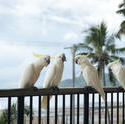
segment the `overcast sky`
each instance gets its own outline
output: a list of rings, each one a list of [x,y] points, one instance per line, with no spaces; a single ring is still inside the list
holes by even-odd
[[[18,85],[21,73],[24,67],[29,63],[37,59],[32,56],[32,52],[47,54],[53,56],[59,53],[64,52],[66,53],[68,62],[65,64],[65,68],[64,72],[63,79],[71,78],[71,71],[68,70],[71,69],[71,59],[69,50],[64,50],[63,48],[71,45],[74,43],[82,42],[84,38],[81,32],[86,29],[90,26],[94,24],[98,24],[104,20],[108,27],[108,29],[111,33],[115,33],[118,29],[120,24],[123,19],[123,17],[115,13],[118,8],[118,4],[122,2],[122,0],[50,0],[7,0],[0,0],[0,59],[1,57],[0,66],[0,82],[1,88],[14,88]],[[43,71],[39,80],[36,85],[42,88],[42,83],[44,75]],[[121,42],[117,41],[116,43],[118,47],[125,45],[125,38],[123,37]],[[79,69],[76,65],[76,74],[78,77]],[[45,72],[47,68],[43,70]]]

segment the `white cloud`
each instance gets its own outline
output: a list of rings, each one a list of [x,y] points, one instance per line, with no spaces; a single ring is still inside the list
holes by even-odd
[[[68,50],[64,50],[63,46],[58,45],[58,47],[54,47],[34,46],[35,45],[28,46],[14,43],[15,44],[9,44],[3,41],[0,41],[0,59],[1,57],[0,66],[0,86],[1,86],[0,88],[16,88],[18,86],[20,78],[22,72],[25,67],[26,66],[33,61],[36,61],[36,58],[33,57],[32,52],[40,53],[43,54],[47,54],[53,56],[54,56],[60,53],[65,52],[68,57],[68,59],[67,57],[68,63],[67,62],[66,67],[69,67],[69,63],[70,63],[69,59],[70,53]],[[45,73],[47,69],[48,68],[44,68],[44,69],[41,74],[39,79],[36,84],[37,86],[42,87],[42,83],[44,78]],[[66,78],[67,76],[67,70],[63,70],[65,71],[64,78]],[[68,78],[70,76],[72,75],[68,75]],[[53,62],[53,60],[50,61]],[[4,84],[1,83],[5,82],[4,83]]]
[[[10,78],[10,82],[18,82],[19,76],[21,72],[23,67],[27,65],[31,61],[35,59],[32,56],[32,52],[44,53],[48,54],[55,55],[60,52],[66,52],[70,57],[70,52],[67,50],[64,51],[63,47],[71,45],[75,41],[81,40],[82,36],[81,31],[86,29],[89,26],[93,24],[99,24],[103,19],[107,23],[109,30],[113,32],[116,32],[120,24],[123,19],[120,15],[116,14],[116,10],[118,9],[118,4],[122,1],[114,0],[108,0],[110,1],[104,0],[50,0],[18,0],[14,2],[9,0],[4,1],[0,1],[0,20],[1,26],[0,31],[0,54],[1,61],[0,64],[1,69],[0,74],[3,79]],[[67,75],[67,70],[65,70],[64,77],[71,77],[71,75]],[[68,68],[71,63],[70,64],[66,64],[66,68]],[[6,40],[1,41],[2,38]],[[42,76],[40,80],[44,79]],[[43,75],[44,71],[42,74]]]
[[[77,34],[73,33],[68,33],[64,36],[64,40],[73,40],[74,38],[74,41],[79,39]]]
[[[107,2],[106,0],[93,0],[95,1],[89,0],[50,0],[20,0],[22,1],[18,0],[13,5],[12,2],[6,1],[2,6],[2,2],[1,1],[1,6],[0,8],[5,16],[10,17],[10,21],[3,21],[7,18],[3,18],[3,20],[0,20],[3,24],[4,31],[1,30],[2,36],[2,37],[6,37],[14,39],[23,39],[21,40],[27,39],[25,40],[32,39],[36,39],[48,40],[53,41],[57,39],[56,34],[58,33],[58,39],[60,42],[63,34],[62,30],[65,31],[69,30],[67,33],[72,30],[73,31],[77,30],[78,34],[81,30],[82,29],[86,29],[89,25],[96,24],[100,23],[103,19],[107,23],[110,30],[112,31],[116,31],[119,27],[120,22],[122,21],[122,17],[116,14],[115,11],[117,10],[119,2],[121,1],[115,0],[111,0]],[[9,13],[8,15],[4,14],[5,10]],[[9,7],[7,6],[9,3]],[[53,37],[49,36],[52,35]]]

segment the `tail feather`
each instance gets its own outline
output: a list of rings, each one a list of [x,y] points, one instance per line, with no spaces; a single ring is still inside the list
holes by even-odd
[[[42,103],[41,102],[42,109],[46,109],[47,107],[47,96],[43,96]],[[50,100],[52,96],[50,96],[49,99]]]
[[[96,88],[99,93],[105,102],[105,94],[103,88],[99,87],[101,88]]]
[[[99,94],[101,95],[104,101],[105,101],[105,94],[103,88],[99,88],[101,89],[98,89]],[[108,116],[107,114],[108,118],[108,124],[110,124],[110,119],[111,121],[110,117],[109,108],[107,104],[107,112]]]
[[[105,101],[105,94],[103,88],[100,93],[104,101]]]
[[[43,96],[42,103],[41,105],[43,109],[46,109],[47,107],[47,97],[45,96]]]

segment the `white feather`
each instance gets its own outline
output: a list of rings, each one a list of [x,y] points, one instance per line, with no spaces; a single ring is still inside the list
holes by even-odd
[[[50,67],[46,73],[43,85],[43,88],[49,88],[53,86],[58,86],[58,85],[61,80],[63,72],[64,66],[64,62],[63,62],[61,58],[60,60],[60,56],[64,55],[62,54],[58,56],[57,56],[54,62]],[[46,104],[47,100],[47,97],[45,96],[43,96],[42,103],[42,108],[46,109],[46,106],[47,102]]]
[[[64,67],[63,63],[58,63],[56,60],[48,70],[45,76],[44,83],[43,84],[43,88],[48,88],[52,86],[58,86],[58,84],[61,80],[63,71],[63,67]]]
[[[87,58],[82,55],[79,55],[74,58],[77,60],[77,64],[81,67],[83,75],[84,78],[86,83],[87,83],[88,86],[91,86],[96,89],[103,98],[105,101],[105,94],[102,87],[101,86],[100,80],[99,80],[97,71],[93,65],[87,60]]]
[[[34,86],[34,85],[38,79],[41,71],[42,71],[43,67],[48,65],[47,60],[46,62],[45,58],[49,59],[51,57],[47,56],[46,56],[39,58],[37,61],[33,62],[26,67],[23,72],[21,78],[19,86],[19,88],[29,88],[33,86]]]
[[[125,89],[125,67],[123,65],[119,64],[113,64],[109,67],[113,70],[112,71],[116,78],[124,89]]]

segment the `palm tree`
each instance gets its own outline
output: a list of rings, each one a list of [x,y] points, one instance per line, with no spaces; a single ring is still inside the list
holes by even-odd
[[[115,45],[115,37],[112,33],[111,35],[108,33],[106,24],[103,21],[102,23],[96,26],[91,26],[89,29],[84,32],[86,33],[85,42],[83,43],[79,43],[80,48],[87,48],[88,52],[91,52],[90,56],[91,62],[97,64],[97,68],[100,79],[104,80],[103,81],[103,85],[106,86],[105,75],[105,67],[108,63],[113,61],[119,58],[120,58],[121,62],[124,63],[125,63],[125,61],[124,57],[120,57],[116,55],[119,53],[121,53],[125,52],[125,47],[123,48],[116,48]],[[115,85],[115,80],[111,71],[109,69],[109,78],[112,84]],[[80,54],[84,54],[86,52],[84,52]]]
[[[14,104],[16,103],[12,104],[11,109],[11,117],[10,121],[12,124],[16,123],[14,121],[16,120],[17,116],[16,104]],[[0,124],[7,124],[8,119],[7,121],[8,115],[8,109],[7,109],[3,110],[3,111],[0,117]],[[24,106],[24,114],[28,116],[29,116],[30,112],[30,107],[28,106]],[[34,113],[33,112],[33,114],[34,114]]]
[[[3,111],[0,117],[0,124],[6,124],[8,120],[7,121],[8,116],[7,118],[8,114],[8,110],[6,109],[4,110]],[[11,115],[10,122],[13,124],[14,124],[14,122],[16,119],[16,104],[12,104],[11,109]]]
[[[125,35],[125,20],[123,20],[120,26],[120,28],[116,36],[119,38],[120,38],[120,35],[123,34]],[[125,2],[124,1],[120,4],[119,5],[119,10],[115,12],[122,15],[125,17]]]

